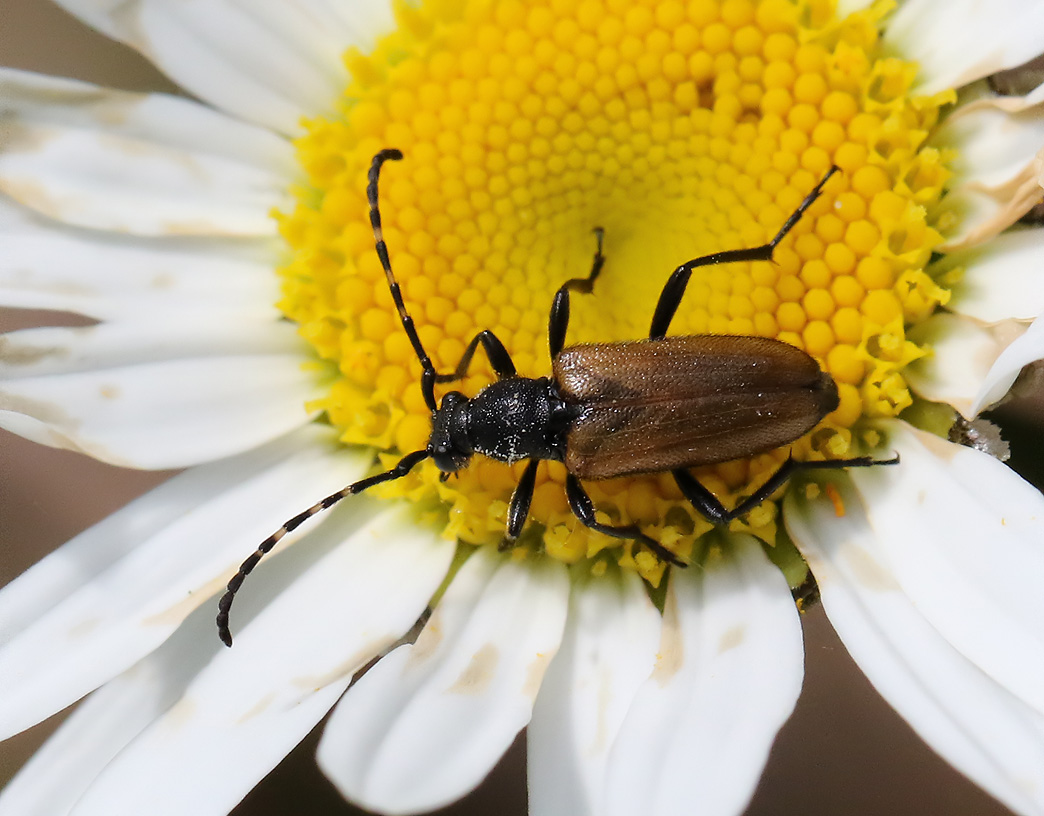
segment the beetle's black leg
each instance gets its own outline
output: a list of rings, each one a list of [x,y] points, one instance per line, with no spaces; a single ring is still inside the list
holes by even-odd
[[[743,515],[762,503],[796,473],[803,470],[841,469],[853,467],[868,467],[878,465],[892,465],[900,463],[898,455],[888,460],[876,460],[871,457],[816,461],[797,461],[790,457],[751,495],[742,500],[731,511],[725,508],[718,499],[687,470],[682,469],[671,471],[682,493],[702,515],[715,524],[725,524]]]
[[[507,350],[499,339],[490,330],[483,330],[473,337],[452,374],[440,374],[435,377],[435,382],[444,383],[459,380],[466,376],[468,369],[477,347],[481,343],[493,368],[499,379],[516,376],[516,369]]]
[[[511,549],[521,533],[528,515],[534,491],[537,468],[539,460],[533,458],[527,465],[513,494],[508,512],[506,533],[498,548],[502,552]]]
[[[261,559],[266,554],[288,533],[294,530],[310,518],[340,501],[348,496],[358,494],[378,484],[401,478],[407,475],[413,467],[430,455],[427,450],[419,450],[406,455],[391,470],[371,476],[356,482],[328,496],[284,523],[278,530],[262,542],[257,548],[241,565],[238,571],[229,581],[225,592],[218,604],[219,611],[216,620],[220,638],[226,646],[232,646],[232,639],[229,627],[229,612],[235,596],[245,579],[253,570]]]
[[[825,184],[840,169],[834,165],[794,211],[770,242],[755,248],[722,251],[703,256],[686,262],[674,270],[663,289],[656,307],[650,329],[650,339],[659,339],[664,337],[679,306],[692,272],[697,267],[743,261],[771,261],[776,247],[820,195]]]
[[[615,527],[598,523],[595,518],[595,509],[592,501],[580,483],[579,479],[570,473],[566,476],[566,492],[571,509],[579,520],[586,526],[598,532],[617,538],[636,540],[653,552],[659,559],[680,567],[688,566],[680,558],[654,539],[646,535],[635,525]]]
[[[552,359],[563,349],[569,319],[569,290],[589,294],[604,265],[605,259],[603,251],[604,228],[598,227],[594,230],[597,241],[597,246],[590,272],[587,277],[570,279],[559,288],[554,296],[549,317],[549,346]]]

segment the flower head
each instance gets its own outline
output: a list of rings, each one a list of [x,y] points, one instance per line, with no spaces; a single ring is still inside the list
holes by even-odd
[[[143,6],[139,18],[70,4],[102,31],[133,43],[209,106],[161,95],[139,97],[11,71],[0,77],[0,102],[12,126],[0,153],[3,224],[28,267],[0,267],[4,302],[79,312],[102,322],[87,329],[34,329],[5,337],[1,424],[32,439],[125,465],[192,469],[69,544],[0,594],[4,726],[11,733],[99,688],[0,799],[1,808],[152,812],[226,811],[332,707],[361,668],[380,657],[335,707],[319,749],[319,764],[345,796],[372,809],[407,814],[446,805],[475,786],[527,722],[533,812],[741,812],[802,684],[800,623],[789,590],[816,578],[830,619],[866,675],[933,748],[1007,806],[1025,813],[1044,808],[1044,663],[1038,660],[1041,496],[986,453],[941,438],[1004,394],[1023,364],[1039,357],[1044,286],[1032,272],[1040,230],[1005,230],[1041,197],[1035,154],[1042,144],[1037,94],[998,96],[979,79],[1044,51],[1029,7],[1025,26],[969,8],[966,20],[925,0],[902,5],[740,0],[642,3],[584,2],[375,5],[351,13],[317,4],[245,12],[207,3],[179,9]],[[571,460],[510,464],[476,456],[450,479],[430,440],[432,413],[450,387],[471,399],[498,376],[545,377],[559,363],[558,346],[640,339],[650,334],[756,336],[795,345],[828,374],[838,394],[814,429],[786,446],[677,473],[578,482]],[[244,557],[274,529],[279,547],[236,602],[236,648],[223,651],[210,631],[214,597]],[[899,467],[804,473],[786,493],[773,477],[787,459],[815,463],[899,452]],[[372,155],[393,146],[406,158],[381,176],[382,258],[375,252],[366,183]],[[547,340],[549,307],[563,283],[592,274],[593,291],[573,293],[566,338]],[[690,266],[692,258],[771,243],[771,259]],[[77,783],[57,794],[40,784],[51,762],[74,761]],[[125,724],[85,757],[77,744],[112,717]],[[225,41],[197,35],[213,13],[239,33]],[[530,520],[509,556],[497,551],[507,523],[514,539],[519,514]],[[706,508],[742,506],[762,502],[717,527]],[[351,495],[325,514],[300,512],[322,495]],[[177,786],[150,773],[158,761],[179,768]],[[415,642],[400,642],[418,619],[427,619]],[[672,268],[680,294],[662,303]]]

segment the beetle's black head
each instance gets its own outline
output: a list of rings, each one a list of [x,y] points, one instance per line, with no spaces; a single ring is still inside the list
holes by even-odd
[[[445,474],[453,473],[466,467],[473,452],[467,433],[469,399],[457,390],[446,394],[432,418],[432,430],[427,449],[436,466]]]

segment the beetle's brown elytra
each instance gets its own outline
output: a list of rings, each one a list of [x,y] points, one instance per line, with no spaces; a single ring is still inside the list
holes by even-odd
[[[584,406],[566,438],[565,467],[579,478],[594,480],[720,463],[776,448],[802,436],[839,405],[837,386],[806,353],[786,343],[760,337],[703,335],[670,337],[659,340],[585,345],[564,348],[553,361],[554,379],[566,403]]]
[[[781,341],[752,336],[708,335],[665,337],[695,268],[742,261],[771,261],[774,250],[821,193],[837,167],[832,167],[789,217],[771,241],[758,247],[716,252],[681,264],[671,275],[660,294],[647,340],[566,346],[570,291],[590,293],[604,265],[602,229],[596,227],[597,246],[589,275],[564,282],[553,297],[548,324],[552,377],[519,377],[507,349],[491,330],[475,334],[452,373],[437,374],[406,308],[382,234],[377,184],[384,162],[403,159],[400,150],[386,149],[375,155],[369,173],[367,192],[375,245],[399,318],[422,368],[421,390],[433,420],[427,447],[404,455],[394,468],[346,486],[289,520],[244,561],[220,600],[217,621],[220,639],[230,647],[229,613],[235,594],[258,562],[287,533],[344,498],[407,475],[420,461],[431,458],[445,477],[466,467],[475,452],[506,463],[529,460],[510,501],[503,547],[511,547],[523,530],[534,494],[537,464],[542,460],[562,461],[566,468],[566,495],[574,515],[587,527],[613,537],[634,540],[670,564],[686,566],[676,555],[634,525],[616,526],[598,523],[593,503],[580,482],[634,474],[670,472],[685,498],[708,520],[722,525],[754,509],[799,470],[863,467],[899,462],[866,457],[810,462],[788,459],[752,494],[728,510],[688,469],[758,455],[799,439],[839,405],[837,386],[809,354]],[[463,380],[480,345],[498,378],[471,399],[455,389],[436,399],[435,385]]]

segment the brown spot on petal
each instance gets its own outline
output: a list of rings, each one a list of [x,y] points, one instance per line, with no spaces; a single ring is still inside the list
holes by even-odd
[[[473,695],[483,693],[489,686],[496,671],[499,660],[499,650],[494,644],[486,644],[473,655],[470,662],[455,682],[447,691],[453,693]]]
[[[6,410],[26,415],[47,424],[64,426],[68,428],[75,428],[77,425],[68,414],[57,405],[52,403],[11,394],[0,393],[0,410]]]
[[[63,215],[67,209],[67,203],[61,198],[53,194],[47,186],[34,180],[5,178],[0,178],[0,190],[24,206],[58,220],[66,220]],[[0,151],[4,151],[4,146],[0,143]]]
[[[262,713],[269,708],[272,703],[275,699],[275,693],[269,693],[263,697],[252,707],[235,721],[238,724],[244,723]]]
[[[591,754],[599,754],[604,751],[609,739],[609,726],[608,721],[609,707],[612,699],[613,673],[604,667],[599,673],[598,684],[598,696],[596,714],[597,722],[595,734],[588,749]]]
[[[186,697],[180,700],[168,710],[163,721],[165,727],[172,730],[188,725],[194,717],[198,709],[198,705],[194,699]]]
[[[162,611],[143,619],[142,623],[147,626],[174,626],[178,625],[205,600],[224,589],[229,576],[217,576],[195,590],[188,593],[184,598]]]
[[[538,653],[535,658],[528,666],[525,679],[522,690],[523,695],[530,700],[535,700],[540,688],[544,676],[552,658],[552,655],[545,653]]]
[[[677,602],[673,591],[669,590],[666,596],[661,634],[661,640],[655,666],[651,676],[662,686],[666,686],[673,677],[681,668],[684,658],[684,644],[680,628],[680,622],[677,610]]]
[[[0,153],[6,154],[27,153],[35,152],[45,145],[59,134],[52,128],[27,125],[19,120],[18,116],[10,112],[0,112]]]
[[[863,587],[876,591],[893,591],[899,588],[894,576],[882,565],[862,549],[855,547],[849,547],[842,550],[853,575]]]
[[[93,632],[100,622],[99,618],[88,618],[79,621],[68,630],[67,635],[68,639],[76,639],[84,637]]]
[[[432,613],[428,621],[418,636],[410,653],[408,662],[410,666],[424,661],[431,657],[436,651],[438,646],[442,641],[444,637],[441,620],[441,615],[437,607]]]
[[[960,446],[947,440],[933,434],[926,432],[912,429],[912,431],[922,445],[926,448],[937,458],[944,462],[950,461],[957,453],[960,449]]]
[[[742,625],[735,625],[724,632],[719,640],[718,647],[719,654],[722,654],[741,645],[745,639],[746,635],[746,627]]]
[[[12,337],[0,337],[0,361],[12,366],[31,365],[50,358],[57,359],[68,357],[70,351],[66,348],[58,347],[34,346],[27,343],[21,343]]]
[[[395,638],[391,636],[384,636],[372,640],[346,658],[329,671],[322,674],[306,675],[290,679],[293,685],[306,691],[316,691],[351,677],[382,653],[391,644],[395,642]]]

